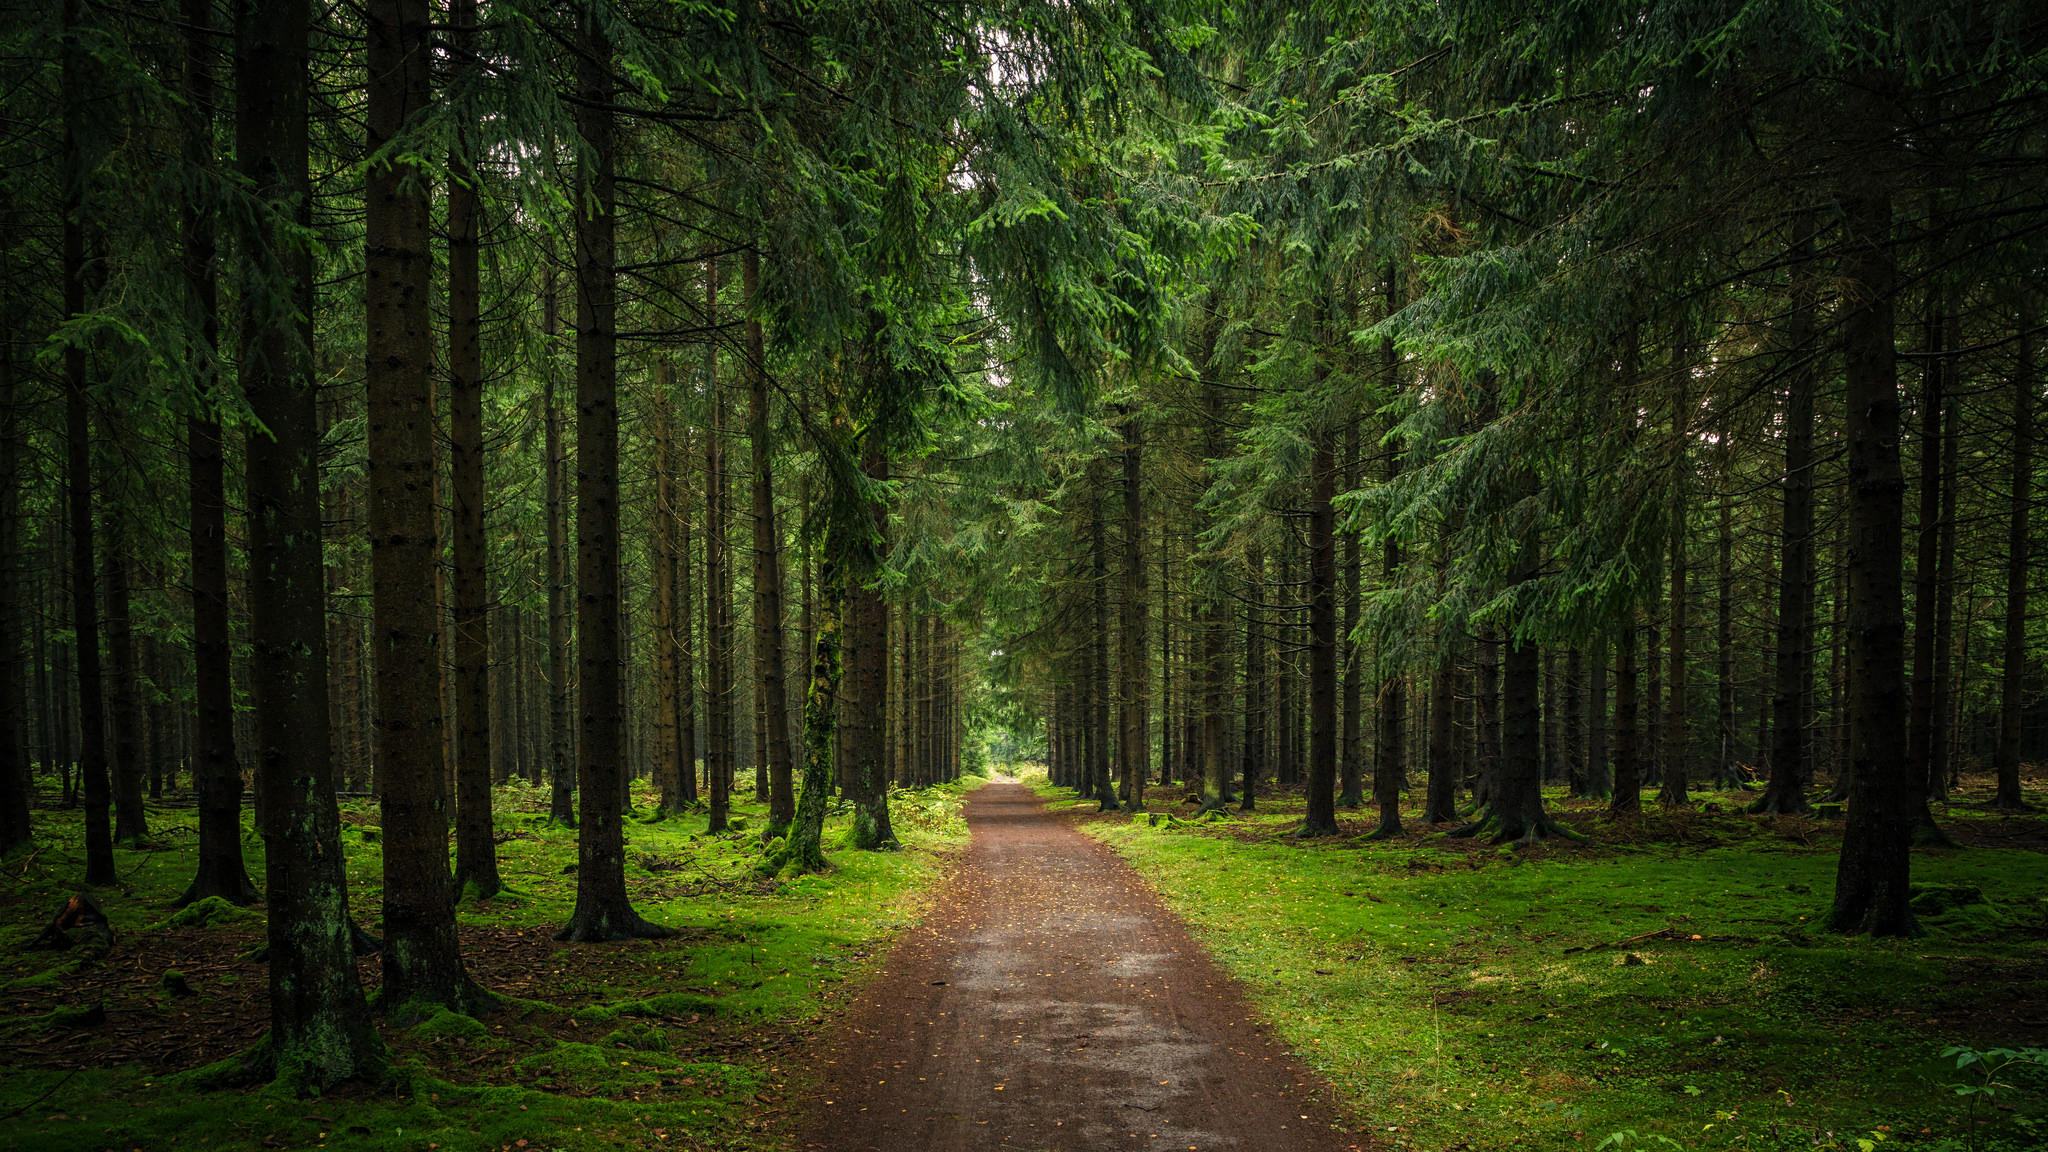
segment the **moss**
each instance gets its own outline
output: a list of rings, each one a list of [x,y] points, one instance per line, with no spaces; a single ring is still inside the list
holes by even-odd
[[[407,1030],[413,1039],[425,1042],[460,1040],[467,1042],[487,1041],[492,1037],[489,1029],[474,1017],[462,1014],[438,1006]]]
[[[182,907],[154,927],[153,931],[176,927],[189,928],[234,925],[262,924],[265,918],[262,914],[249,909],[239,907],[218,896],[210,896]]]

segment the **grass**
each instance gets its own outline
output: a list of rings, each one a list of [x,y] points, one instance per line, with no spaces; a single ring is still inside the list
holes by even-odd
[[[244,1050],[266,1027],[265,968],[241,957],[262,940],[262,913],[214,907],[178,915],[170,905],[189,877],[196,833],[191,809],[153,807],[154,847],[116,850],[121,885],[93,893],[121,935],[104,960],[18,950],[74,889],[83,866],[77,813],[39,810],[36,849],[7,859],[0,887],[0,954],[0,1150],[353,1148],[357,1149],[773,1149],[786,1147],[793,1119],[781,1105],[805,1082],[805,1046],[834,1003],[878,962],[885,941],[920,916],[922,898],[948,854],[967,841],[960,803],[974,780],[896,797],[892,806],[905,851],[867,854],[843,847],[847,814],[835,813],[825,833],[835,870],[786,881],[757,875],[765,807],[743,798],[734,806],[751,830],[707,837],[701,814],[648,823],[650,796],[628,823],[628,885],[642,914],[679,932],[671,941],[562,946],[548,940],[573,906],[575,832],[545,822],[546,793],[516,785],[497,791],[499,855],[508,893],[459,908],[459,927],[472,973],[505,1002],[480,1020],[441,1012],[407,1028],[384,1027],[399,1073],[392,1084],[307,1101],[269,1090],[202,1091],[182,1071]],[[381,866],[374,801],[344,802],[351,906],[374,934]],[[262,841],[245,838],[252,874],[261,879]],[[372,989],[378,975],[374,956],[361,969]]]
[[[2015,848],[1916,853],[1915,882],[1928,887],[1923,938],[1889,941],[1835,938],[1820,929],[1833,883],[1835,831],[1814,821],[1764,822],[1720,808],[1610,825],[1588,804],[1572,817],[1594,840],[1518,853],[1425,833],[1369,844],[1356,823],[1339,839],[1296,842],[1302,802],[1261,798],[1262,811],[1210,822],[1093,815],[1037,777],[1035,787],[1150,879],[1302,1057],[1332,1082],[1372,1145],[1402,1149],[1595,1148],[1619,1132],[1612,1145],[1757,1150],[1887,1147],[2017,1152],[2048,1147],[2048,1069],[2015,1066],[1995,1101],[1957,1096],[1951,1046],[2042,1045],[2048,1024],[2048,854]]]

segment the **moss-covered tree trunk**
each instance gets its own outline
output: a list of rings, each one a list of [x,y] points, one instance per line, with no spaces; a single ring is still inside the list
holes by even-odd
[[[263,782],[259,820],[265,842],[270,1036],[254,1055],[255,1068],[293,1087],[321,1089],[344,1080],[381,1078],[386,1056],[366,1008],[355,962],[330,741],[316,393],[301,312],[312,299],[312,259],[301,237],[312,221],[307,152],[308,57],[306,0],[237,1],[234,25],[237,166],[263,216],[236,247],[241,263],[241,388],[257,426],[247,436],[248,578],[256,769]]]
[[[748,428],[753,460],[751,495],[752,505],[754,668],[763,702],[761,719],[765,746],[756,749],[757,760],[765,760],[768,788],[770,834],[780,834],[795,816],[785,661],[783,585],[781,538],[774,498],[772,429],[763,330],[756,306],[760,275],[758,256],[751,247],[743,254],[742,277],[748,308],[745,330],[749,400]]]
[[[896,847],[888,806],[887,763],[883,747],[887,701],[888,606],[883,597],[878,571],[849,578],[845,592],[850,609],[845,638],[847,671],[851,680],[851,694],[846,715],[853,758],[854,808],[853,844],[857,849],[876,850]],[[889,463],[877,428],[870,427],[863,455],[863,470],[872,481],[886,482],[889,478]],[[879,555],[884,554],[889,509],[878,500],[867,512]]]

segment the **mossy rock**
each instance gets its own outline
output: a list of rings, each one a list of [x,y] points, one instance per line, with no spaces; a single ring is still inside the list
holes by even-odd
[[[454,1012],[444,1007],[437,1007],[433,1012],[422,1019],[409,1030],[415,1039],[428,1042],[442,1040],[482,1041],[490,1038],[489,1029],[473,1017]]]
[[[746,818],[742,816],[733,816],[728,819],[727,826],[728,831],[742,832],[747,830],[749,824]]]
[[[191,995],[193,991],[186,977],[178,969],[166,969],[158,978],[158,987],[170,996],[183,997]]]
[[[224,925],[262,923],[262,914],[235,905],[219,896],[210,896],[189,904],[175,912],[157,925],[158,929],[177,927],[207,927]]]
[[[52,1029],[81,1030],[100,1026],[106,1022],[106,1011],[103,1004],[95,1003],[89,1005],[59,1006],[41,1018],[40,1023]]]

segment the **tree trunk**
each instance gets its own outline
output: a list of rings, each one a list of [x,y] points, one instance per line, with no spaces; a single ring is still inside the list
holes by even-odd
[[[84,881],[89,887],[117,883],[109,813],[111,787],[104,733],[106,722],[102,681],[94,533],[91,422],[86,348],[78,341],[67,342],[63,355],[66,404],[67,501],[71,549],[71,601],[78,708],[79,768],[83,794],[86,860]],[[63,313],[68,318],[83,316],[86,309],[85,233],[90,165],[82,138],[90,99],[88,72],[93,66],[81,42],[84,0],[65,0],[63,11],[62,69],[63,119],[61,144],[65,199],[61,242]]]
[[[1942,513],[1937,565],[1937,593],[1933,711],[1926,796],[1931,800],[1946,799],[1951,768],[1950,744],[1955,726],[1952,719],[1954,696],[1952,690],[1954,634],[1953,623],[1958,481],[1958,413],[1952,404],[1944,432]]]
[[[888,607],[882,595],[878,557],[886,554],[888,505],[877,501],[869,510],[878,563],[875,571],[856,574],[846,588],[851,610],[846,637],[847,669],[852,679],[852,697],[847,715],[853,756],[854,805],[853,847],[863,850],[879,850],[897,847],[888,808],[888,783],[881,739],[885,732]],[[872,426],[866,435],[862,466],[869,479],[885,483],[889,478],[889,464],[882,445],[880,429]]]
[[[1386,667],[1383,661],[1380,673],[1378,697],[1378,730],[1373,773],[1373,793],[1378,812],[1378,825],[1372,836],[1383,837],[1398,835],[1402,830],[1399,805],[1407,755],[1405,730],[1407,705],[1404,677],[1397,671]],[[1383,583],[1390,588],[1398,580],[1402,549],[1390,539],[1384,545],[1382,564]],[[1386,462],[1386,480],[1391,483],[1399,476],[1400,460],[1398,455],[1390,446]],[[1538,751],[1533,745],[1529,752],[1535,755]]]
[[[1089,480],[1090,601],[1093,618],[1088,646],[1093,690],[1090,695],[1091,773],[1099,812],[1119,808],[1117,790],[1111,779],[1112,742],[1111,707],[1112,688],[1109,667],[1109,588],[1106,528],[1102,508],[1107,482],[1102,463],[1091,463]]]
[[[1590,682],[1587,701],[1587,721],[1589,733],[1587,761],[1587,794],[1595,798],[1606,799],[1612,797],[1613,785],[1608,718],[1609,632],[1599,631],[1592,638]]]
[[[1307,837],[1336,834],[1337,717],[1337,612],[1333,498],[1337,473],[1330,430],[1314,431],[1310,467],[1310,503],[1307,534],[1310,650],[1308,791],[1304,823],[1299,834]],[[1382,831],[1388,826],[1383,809]],[[1393,821],[1398,828],[1398,810]]]
[[[1500,662],[1499,644],[1491,625],[1483,625],[1479,637],[1480,655],[1477,692],[1478,696],[1477,719],[1475,803],[1483,807],[1490,803],[1497,782],[1501,756],[1499,668]]]
[[[706,742],[704,762],[710,808],[708,830],[713,835],[726,829],[730,807],[730,789],[734,768],[733,700],[734,674],[728,503],[731,491],[726,476],[726,407],[716,372],[717,344],[706,343],[704,372],[708,409],[705,461],[705,574],[706,690],[705,713]],[[706,263],[707,316],[715,317],[718,270],[715,260]]]
[[[332,765],[328,712],[316,392],[307,342],[311,332],[292,306],[311,300],[313,263],[301,235],[312,226],[307,129],[309,59],[305,0],[239,1],[233,11],[237,166],[262,212],[256,231],[235,246],[242,262],[240,382],[255,426],[246,444],[250,666],[266,869],[270,1034],[254,1055],[252,1071],[271,1072],[289,1088],[320,1090],[344,1080],[380,1078],[386,1056],[365,1005],[355,959]]]
[[[759,275],[758,256],[750,247],[743,256],[743,286],[749,310],[745,326],[750,404],[749,429],[754,466],[752,479],[755,672],[765,701],[763,721],[766,747],[755,752],[758,758],[765,754],[769,791],[769,836],[780,834],[795,817],[783,633],[783,583],[780,556],[781,539],[774,506],[770,412],[763,334],[756,303]]]
[[[1247,554],[1246,566],[1250,585],[1245,607],[1246,629],[1244,676],[1244,734],[1240,758],[1242,769],[1240,808],[1245,811],[1255,811],[1257,783],[1263,772],[1267,739],[1269,696],[1263,614],[1260,604],[1266,594],[1264,553],[1254,544]]]
[[[1737,729],[1734,639],[1734,545],[1732,497],[1724,495],[1719,500],[1719,528],[1717,556],[1716,638],[1717,658],[1716,670],[1717,716],[1716,783],[1721,788],[1747,788],[1737,749]]]
[[[1771,710],[1773,715],[1768,780],[1764,794],[1750,810],[1757,813],[1798,814],[1811,809],[1803,788],[1810,773],[1808,729],[1811,722],[1814,639],[1813,438],[1818,352],[1813,348],[1815,301],[1809,226],[1803,219],[1794,226],[1801,232],[1793,244],[1792,302],[1787,353],[1798,360],[1788,377],[1783,421],[1785,449],[1778,594]]]
[[[1849,480],[1849,644],[1853,675],[1851,707],[1851,776],[1848,819],[1839,860],[1831,924],[1839,932],[1906,935],[1917,930],[1909,901],[1910,847],[1916,809],[1915,777],[1905,758],[1904,623],[1901,570],[1903,479],[1898,442],[1900,407],[1895,371],[1893,297],[1895,276],[1890,195],[1876,177],[1864,177],[1847,202],[1842,275],[1847,302],[1843,321]],[[1864,98],[1874,105],[1881,97],[1874,93]]]
[[[1690,421],[1692,406],[1689,390],[1684,383],[1692,369],[1680,348],[1676,366],[1681,380],[1673,407],[1672,426],[1674,441],[1670,550],[1667,712],[1660,747],[1662,776],[1658,802],[1668,808],[1689,804],[1687,766],[1689,710],[1687,650],[1688,632],[1688,492],[1690,477]]]
[[[2037,404],[2032,335],[2023,335],[2019,340],[2018,362],[2010,384],[2012,440],[2000,704],[1994,763],[1996,779],[1993,807],[2018,812],[2029,808],[2021,791],[2020,765],[2026,667],[2027,614],[2029,601],[2032,479],[2031,458]]]
[[[578,785],[584,800],[578,831],[577,892],[572,916],[555,938],[576,942],[665,937],[674,933],[644,920],[630,905],[624,883],[624,842],[620,802],[625,718],[622,697],[619,508],[619,417],[617,405],[615,200],[614,195],[615,126],[612,116],[611,44],[593,13],[583,13],[577,35],[578,129],[588,151],[576,177],[577,391],[577,578],[581,730],[577,756]]]
[[[486,900],[502,889],[492,827],[489,610],[484,457],[485,446],[479,269],[479,175],[469,154],[476,145],[465,125],[458,128],[450,157],[447,195],[450,437],[452,489],[453,632],[456,806],[456,888]],[[477,70],[477,0],[449,0],[454,85],[465,88]]]
[[[0,317],[0,858],[31,842],[34,781],[28,734],[29,709],[40,694],[40,681],[28,683],[22,625],[31,609],[21,595],[19,428],[12,317]],[[0,239],[0,278],[12,276],[11,233]]]
[[[1617,815],[1640,813],[1641,808],[1638,750],[1639,726],[1638,668],[1636,646],[1637,631],[1632,611],[1617,630],[1617,653],[1614,736],[1614,783],[1610,811]]]
[[[129,558],[124,502],[117,497],[108,500],[103,516],[107,548],[104,587],[108,653],[112,667],[111,713],[114,741],[112,763],[114,783],[114,841],[139,847],[148,840],[145,806],[146,772],[140,678],[137,663],[137,646],[132,623]],[[105,471],[113,474],[119,469],[111,464]],[[114,439],[111,425],[106,439]]]
[[[1339,805],[1350,810],[1363,806],[1363,779],[1361,731],[1361,680],[1363,671],[1354,635],[1359,625],[1362,557],[1360,534],[1354,530],[1344,533],[1342,561],[1343,603],[1340,643],[1342,686],[1341,712],[1342,726],[1339,738],[1340,782]],[[1345,430],[1343,487],[1348,491],[1358,487],[1359,445],[1357,418],[1350,420]]]
[[[550,820],[560,826],[575,826],[574,782],[569,745],[569,613],[567,588],[565,458],[563,443],[563,415],[556,398],[555,343],[558,332],[558,295],[552,270],[546,277],[543,307],[543,397],[545,441],[547,612]]]
[[[677,601],[679,564],[676,545],[680,511],[676,490],[679,459],[675,439],[676,417],[671,366],[666,359],[656,361],[649,416],[653,447],[655,496],[650,536],[650,567],[653,596],[654,694],[654,742],[651,769],[659,791],[661,815],[674,815],[682,810],[684,762],[679,743],[679,655]]]
[[[469,1006],[474,1000],[457,941],[448,860],[440,650],[435,588],[440,550],[434,494],[435,421],[431,369],[429,192],[426,171],[395,156],[371,166],[366,188],[367,439],[378,772],[381,781],[384,947],[380,1005],[385,1011],[411,1012],[421,1005]],[[426,107],[431,97],[429,7],[425,0],[377,0],[365,9],[368,44],[367,147],[372,154],[403,145],[408,116]]]
[[[1137,413],[1129,412],[1122,425],[1123,570],[1124,579],[1120,643],[1121,684],[1121,745],[1119,759],[1127,787],[1124,810],[1130,814],[1144,811],[1144,792],[1150,775],[1149,716],[1148,588],[1143,546],[1146,533],[1142,499],[1142,430]]]

